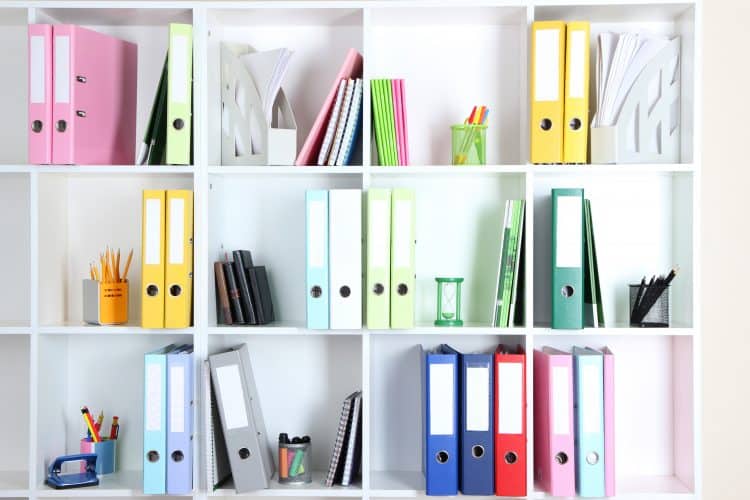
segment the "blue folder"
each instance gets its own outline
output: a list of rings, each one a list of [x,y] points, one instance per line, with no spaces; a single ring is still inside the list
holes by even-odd
[[[603,356],[601,352],[587,348],[574,347],[573,352],[575,396],[575,417],[576,491],[580,497],[605,497],[604,438],[604,421],[603,376]]]
[[[170,495],[189,495],[193,489],[193,459],[192,454],[193,432],[193,345],[185,345],[167,355],[167,429],[167,454],[166,493]]]
[[[458,436],[458,354],[446,345],[442,345],[434,352],[422,352],[423,368],[423,400],[424,446],[423,467],[425,478],[427,495],[456,495],[458,491],[458,465],[459,461]]]
[[[329,263],[328,230],[329,219],[328,190],[307,190],[306,195],[306,280],[307,288],[306,292],[307,329],[329,329]]]

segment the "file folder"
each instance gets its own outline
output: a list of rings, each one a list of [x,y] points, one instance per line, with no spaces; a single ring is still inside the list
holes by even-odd
[[[362,193],[360,189],[334,189],[329,191],[329,227],[330,325],[330,329],[360,329],[362,325],[362,244],[361,219]]]
[[[460,490],[463,495],[493,495],[495,477],[493,431],[494,425],[493,354],[459,354],[461,404],[460,423],[461,429],[460,454]]]
[[[146,328],[164,328],[165,299],[164,294],[165,272],[165,230],[166,222],[165,207],[166,193],[162,190],[144,190],[142,206],[142,236],[141,247],[142,269],[141,327]]]
[[[53,30],[53,44],[54,62],[52,119],[54,123],[52,161],[56,164],[135,164],[135,147],[137,71],[137,45],[126,41],[75,25],[54,25]]]
[[[144,397],[143,468],[143,488],[144,494],[166,494],[166,465],[167,461],[166,452],[167,396],[167,354],[177,347],[173,344],[145,354],[144,359]]]
[[[614,375],[614,356],[612,352],[609,348],[605,347],[601,351],[603,354],[603,373],[604,395],[604,458],[605,480],[605,496],[615,496],[615,399],[614,392],[615,388]]]
[[[590,49],[589,45],[590,23],[584,21],[568,22],[566,38],[564,122],[563,143],[563,163],[587,164],[589,113],[589,83]]]
[[[53,41],[53,26],[46,24],[29,24],[28,29],[28,55],[29,59],[28,72],[28,116],[29,121],[28,146],[28,158],[30,164],[52,164],[52,139],[53,121],[52,117],[53,87]]]
[[[244,345],[226,352],[209,356],[212,380],[218,405],[223,434],[226,442],[230,465],[237,493],[241,493],[268,488],[270,478],[276,472],[251,366],[248,347]]]
[[[329,207],[328,190],[307,190],[306,195],[306,274],[307,296],[306,303],[307,329],[328,329],[329,325],[329,256],[328,239]]]
[[[191,493],[193,488],[192,476],[193,470],[192,445],[193,433],[193,346],[185,346],[166,355],[167,361],[167,450],[166,493],[170,495],[186,495]]]
[[[552,189],[552,296],[551,300],[552,312],[552,329],[582,329],[584,325],[584,297],[583,264],[583,189]]]
[[[535,480],[541,489],[551,496],[575,496],[575,460],[572,355],[546,346],[543,350],[534,350],[534,474]]]
[[[166,328],[186,328],[190,326],[192,314],[193,253],[193,192],[189,190],[166,190],[166,231],[165,300],[165,306],[164,319]]]
[[[495,413],[496,417],[495,428],[495,474],[494,493],[498,496],[507,496],[522,497],[526,496],[526,469],[527,459],[526,446],[527,442],[526,421],[526,357],[522,346],[518,346],[515,350],[508,350],[501,344],[494,353],[495,377]]]
[[[367,265],[366,292],[367,296],[366,305],[367,327],[371,329],[388,329],[390,325],[390,273],[391,213],[391,190],[374,188],[367,191]]]
[[[187,165],[191,164],[192,136],[192,85],[193,29],[192,25],[174,23],[169,25],[167,108],[166,164]]]
[[[601,497],[605,495],[604,403],[603,388],[603,354],[592,349],[573,347],[575,398],[575,415],[576,431],[575,435],[576,463],[576,489],[580,497]]]
[[[390,295],[391,323],[391,328],[406,329],[414,327],[414,312],[416,287],[415,264],[416,203],[414,190],[398,188],[392,190],[391,229],[391,291]]]
[[[427,495],[458,495],[458,419],[457,410],[458,388],[458,357],[456,351],[442,344],[435,352],[421,352],[423,365],[423,390],[424,456],[423,461]]]
[[[563,159],[564,78],[565,62],[565,45],[566,27],[563,21],[537,21],[532,24],[532,65],[530,142],[531,146],[531,163],[561,163]]]

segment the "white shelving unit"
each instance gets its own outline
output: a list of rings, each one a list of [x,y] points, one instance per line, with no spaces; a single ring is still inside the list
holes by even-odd
[[[446,341],[460,350],[490,350],[499,343],[522,344],[528,353],[542,346],[609,345],[616,354],[617,499],[698,500],[701,496],[701,333],[698,298],[699,278],[701,13],[701,0],[468,0],[214,1],[10,0],[0,5],[0,68],[6,76],[0,83],[0,226],[4,237],[0,266],[0,401],[8,402],[0,418],[0,498],[142,496],[142,354],[169,342],[194,342],[198,359],[232,345],[248,342],[269,434],[312,435],[314,482],[304,488],[274,487],[245,496],[400,498],[423,496],[419,376],[415,345],[431,347]],[[544,19],[591,20],[593,34],[606,30],[645,30],[682,37],[681,164],[550,166],[528,164],[529,23]],[[27,164],[27,23],[76,23],[139,43],[137,137],[142,137],[165,55],[169,21],[194,24],[194,166],[37,166]],[[363,141],[363,165],[347,167],[221,167],[218,48],[221,41],[245,42],[260,50],[284,46],[295,51],[284,85],[298,122],[298,146],[303,142],[347,48],[354,47],[364,54],[364,78],[405,77],[413,167],[400,168],[372,166],[370,140]],[[309,331],[305,329],[304,274],[304,191],[308,188],[411,187],[417,193],[417,328],[410,330]],[[195,266],[194,327],[182,330],[143,330],[139,319],[141,190],[147,188],[187,188],[195,191]],[[592,201],[607,328],[566,331],[549,330],[550,187],[581,186]],[[118,471],[96,488],[56,491],[43,486],[46,465],[53,456],[76,452],[83,429],[79,406],[116,412],[123,420]],[[212,265],[224,252],[238,248],[250,248],[256,262],[268,268],[278,322],[264,327],[217,326]],[[489,328],[504,201],[526,198],[525,326],[511,329]],[[91,327],[81,325],[81,283],[89,260],[106,245],[136,249],[130,277],[130,321],[127,326]],[[363,479],[353,487],[324,488],[319,481],[328,464],[342,398],[359,387],[364,391]],[[681,266],[672,291],[673,329],[627,328],[627,284],[673,265]],[[449,167],[449,127],[480,101],[491,108],[486,167]],[[434,328],[435,275],[465,276],[462,329]],[[195,499],[237,496],[233,489],[206,490],[205,437],[199,424],[195,436]],[[528,456],[533,457],[533,358],[527,357]],[[363,137],[370,138],[370,92],[365,85]],[[532,459],[528,467],[529,499],[547,498],[533,487]],[[206,403],[197,383],[197,409]]]

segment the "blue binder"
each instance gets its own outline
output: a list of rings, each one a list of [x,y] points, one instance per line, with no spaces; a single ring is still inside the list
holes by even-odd
[[[172,351],[176,346],[172,344],[163,348],[144,354],[144,421],[143,444],[143,494],[166,494],[166,454],[167,392],[166,382],[167,376],[167,363],[166,354]]]
[[[494,437],[493,432],[494,414],[493,389],[493,354],[459,354],[459,384],[461,392],[460,435],[461,458],[460,463],[460,491],[466,495],[494,495]]]
[[[306,195],[306,290],[307,329],[329,329],[329,259],[328,236],[329,211],[328,204],[328,190],[307,190]]]
[[[458,357],[456,351],[442,344],[435,352],[422,352],[423,368],[423,430],[424,442],[423,469],[425,477],[427,495],[458,495],[458,465],[459,461],[458,438]]]
[[[193,345],[184,345],[167,355],[167,399],[169,403],[167,407],[167,453],[166,494],[171,495],[189,495],[193,489],[193,459],[192,455],[193,431]]]
[[[574,347],[573,352],[575,396],[575,417],[576,491],[580,497],[605,497],[604,436],[603,356],[600,352],[587,348]]]

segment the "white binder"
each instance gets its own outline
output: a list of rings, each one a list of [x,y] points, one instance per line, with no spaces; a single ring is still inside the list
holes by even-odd
[[[358,189],[338,189],[329,191],[329,253],[330,291],[330,329],[359,329],[362,325],[362,244],[361,218],[362,192]]]

